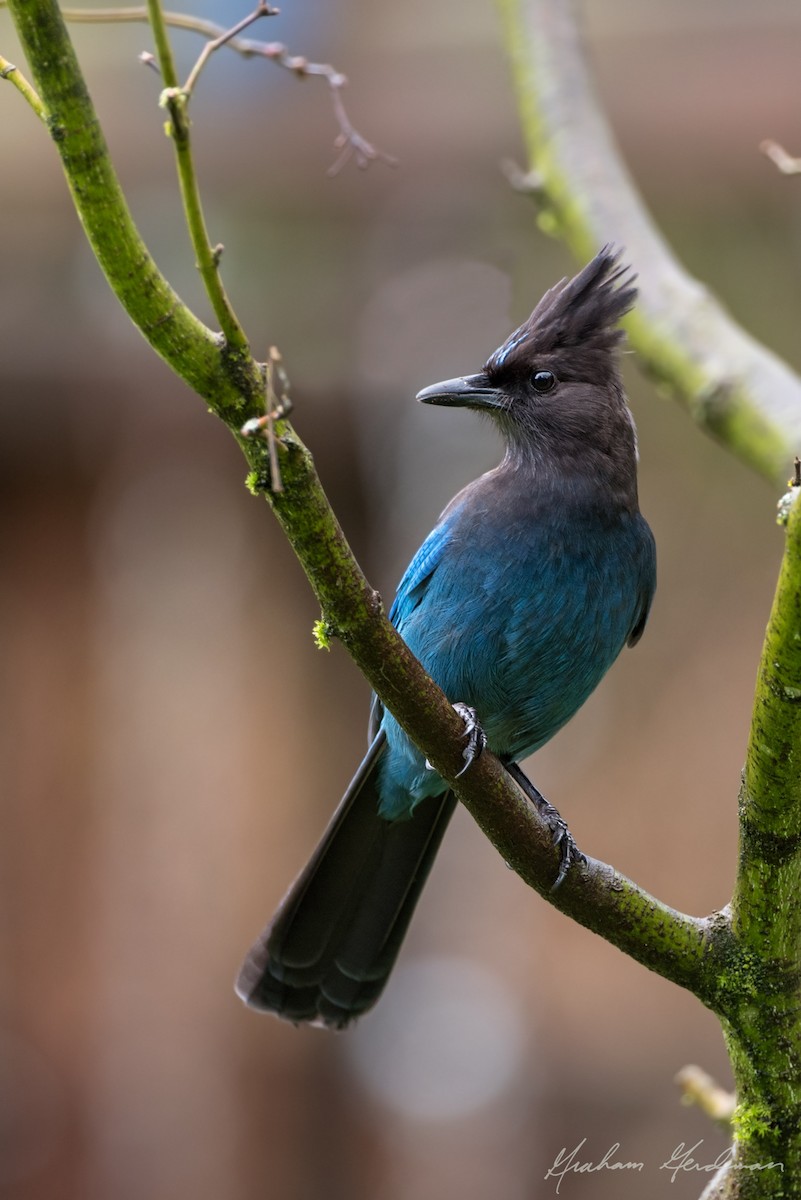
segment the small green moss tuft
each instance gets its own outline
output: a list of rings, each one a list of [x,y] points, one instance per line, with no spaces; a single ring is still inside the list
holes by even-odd
[[[321,618],[314,623],[313,630],[313,636],[315,644],[318,649],[330,650],[331,639],[334,634],[333,629],[325,619]]]
[[[255,496],[259,495],[259,473],[255,470],[251,470],[246,477],[245,484],[248,491]]]
[[[739,1141],[746,1142],[756,1137],[760,1139],[770,1132],[771,1126],[769,1109],[765,1105],[757,1104],[753,1105],[737,1105],[731,1121],[736,1135]]]

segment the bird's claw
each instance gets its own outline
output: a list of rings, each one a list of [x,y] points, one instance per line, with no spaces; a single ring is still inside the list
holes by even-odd
[[[463,720],[465,728],[466,745],[462,753],[464,764],[463,768],[457,773],[456,778],[461,777],[466,771],[480,756],[487,744],[486,735],[478,719],[475,709],[461,702],[453,704],[454,709]]]
[[[556,879],[550,890],[555,891],[559,889],[572,865],[576,863],[586,863],[586,857],[578,848],[566,823],[556,808],[542,797],[537,805],[541,815],[551,831],[553,845],[560,849],[560,864]]]
[[[464,764],[463,768],[457,773],[456,778],[464,774],[468,767],[479,758],[487,743],[486,735],[477,717],[475,709],[461,702],[456,702],[452,707],[462,719],[465,727],[466,745],[462,753]],[[434,768],[426,758],[425,767],[427,771],[434,771]]]
[[[586,857],[578,848],[566,823],[556,808],[547,801],[523,772],[518,763],[504,763],[508,772],[516,782],[528,799],[532,801],[551,832],[553,845],[560,849],[560,863],[556,879],[550,891],[556,891],[562,884],[571,866],[575,863],[587,863]]]

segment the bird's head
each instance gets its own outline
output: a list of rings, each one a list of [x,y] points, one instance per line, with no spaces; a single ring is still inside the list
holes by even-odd
[[[620,378],[617,351],[623,335],[616,322],[632,307],[636,294],[632,276],[611,246],[607,246],[573,278],[560,281],[543,296],[528,319],[491,355],[479,373],[445,381],[422,390],[417,397],[423,403],[478,409],[496,420],[506,438],[509,457],[515,461],[533,459],[535,464],[559,464],[594,469],[600,460],[615,474],[620,470],[631,472],[636,465],[636,436]]]

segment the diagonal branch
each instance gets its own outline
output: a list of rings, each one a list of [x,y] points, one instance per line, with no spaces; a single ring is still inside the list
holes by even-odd
[[[499,0],[511,60],[530,166],[528,185],[541,211],[540,224],[564,238],[578,258],[586,261],[608,240],[624,245],[640,276],[638,308],[628,320],[630,339],[644,369],[688,409],[695,421],[758,472],[777,483],[784,483],[788,465],[801,444],[801,380],[774,354],[745,332],[703,286],[683,269],[653,223],[618,152],[589,74],[571,0]]]

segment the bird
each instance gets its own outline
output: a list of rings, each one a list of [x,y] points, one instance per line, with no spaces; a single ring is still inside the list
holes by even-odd
[[[489,418],[502,433],[505,453],[499,465],[462,489],[448,505],[401,578],[388,618],[466,721],[466,767],[486,744],[540,809],[563,850],[557,884],[581,856],[559,814],[532,785],[518,764],[545,744],[581,707],[626,645],[634,646],[643,634],[656,584],[656,544],[638,503],[636,430],[621,380],[618,354],[624,334],[617,324],[636,300],[635,277],[617,249],[608,244],[572,278],[564,278],[546,292],[526,321],[488,358],[479,372],[425,387],[416,397],[423,404],[472,409]],[[383,991],[456,803],[452,787],[436,773],[377,697],[372,698],[367,751],[314,853],[243,963],[235,987],[245,1004],[295,1022],[341,1030],[370,1009]]]

